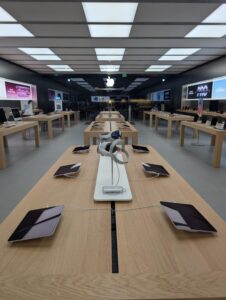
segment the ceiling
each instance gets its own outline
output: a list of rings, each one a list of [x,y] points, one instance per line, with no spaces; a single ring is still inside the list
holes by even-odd
[[[139,2],[133,23],[122,23],[132,25],[129,37],[125,38],[95,38],[91,37],[81,1],[56,0],[52,1],[6,0],[8,1],[0,1],[0,6],[35,36],[33,37],[8,37],[0,38],[0,57],[42,74],[55,74],[60,73],[48,67],[49,64],[68,65],[74,70],[73,74],[96,74],[101,73],[98,65],[120,65],[119,73],[136,74],[152,76],[168,74],[178,74],[226,54],[226,38],[185,38],[184,36],[203,21],[209,14],[218,8],[223,1],[206,1],[202,0],[190,1],[179,0],[169,1],[135,1]],[[49,48],[62,60],[58,61],[40,61],[35,59],[19,50],[20,47],[39,48]],[[181,61],[158,61],[160,57],[171,48],[200,48],[200,50]],[[126,48],[122,61],[98,61],[94,48]],[[155,74],[144,71],[152,64],[157,65],[172,65],[166,70]],[[115,3],[124,1],[111,1]]]

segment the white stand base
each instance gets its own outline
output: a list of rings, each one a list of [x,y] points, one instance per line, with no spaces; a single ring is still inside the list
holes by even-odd
[[[97,201],[131,201],[132,199],[132,195],[127,175],[125,167],[126,166],[122,164],[118,164],[119,171],[120,175],[120,180],[119,178],[118,186],[120,186],[124,189],[122,193],[104,193],[103,191],[103,187],[107,186],[107,187],[111,186],[111,159],[110,157],[100,156],[99,164],[94,195],[94,200]],[[115,162],[114,161],[113,168],[113,182],[114,186],[117,182],[118,178],[118,172],[117,167]],[[123,159],[122,158],[121,154],[118,154],[118,158]]]

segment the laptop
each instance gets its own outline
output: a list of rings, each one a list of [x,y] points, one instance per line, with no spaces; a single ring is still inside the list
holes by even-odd
[[[19,109],[15,108],[12,108],[12,114],[15,121],[21,121],[22,119]]]
[[[3,108],[0,108],[0,125],[3,124],[5,123],[3,122],[7,122],[6,115],[5,117],[5,112]]]
[[[10,242],[16,242],[52,236],[54,233],[60,220],[64,208],[63,204],[58,206],[55,206],[44,208],[37,209],[28,211],[28,212],[23,219],[19,224],[8,240]]]

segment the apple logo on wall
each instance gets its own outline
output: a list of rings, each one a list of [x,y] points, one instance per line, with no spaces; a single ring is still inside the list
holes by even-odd
[[[114,79],[109,77],[110,76],[108,76],[106,84],[107,87],[113,87],[114,85]]]

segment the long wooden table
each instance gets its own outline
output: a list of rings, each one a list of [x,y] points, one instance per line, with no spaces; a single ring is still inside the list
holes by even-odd
[[[112,213],[110,203],[94,203],[93,198],[98,161],[97,147],[91,146],[90,153],[82,154],[72,154],[73,147],[69,148],[40,180],[0,225],[0,300],[36,300],[43,299],[47,300],[102,299],[146,299],[157,300],[161,299],[170,300],[216,300],[225,299],[226,291],[226,224],[217,214],[166,161],[150,146],[150,154],[140,154],[132,152],[131,146],[127,146],[130,157],[129,163],[126,168],[133,195],[133,201],[129,203],[115,203],[117,238],[118,260],[119,273],[112,274],[111,215]],[[65,208],[58,228],[54,236],[46,238],[9,245],[7,239],[28,210],[55,205],[64,204]],[[210,222],[218,230],[218,234],[214,236],[207,234],[192,233],[176,230],[169,221],[159,204],[160,201],[173,201],[193,204]],[[76,178],[54,179],[53,174],[60,165],[81,162],[82,166],[80,174]],[[151,178],[145,175],[141,167],[142,161],[163,165],[171,173],[169,178]]]
[[[203,110],[202,113],[202,115],[204,115],[212,117],[226,118],[226,113],[222,113],[222,114],[217,112],[211,111],[207,111]],[[186,113],[196,115],[194,114],[198,114],[199,113],[195,110],[189,109],[190,110],[182,109],[178,109],[177,111],[181,113]]]
[[[6,164],[5,147],[9,146],[8,145],[7,140],[7,136],[20,132],[22,133],[28,129],[33,128],[34,128],[35,140],[36,147],[39,147],[40,140],[39,135],[39,129],[38,122],[25,122],[21,121],[17,123],[15,124],[17,125],[10,127],[7,128],[3,126],[0,127],[0,169],[2,169],[6,167]]]
[[[71,116],[73,116],[74,120],[74,122],[78,122],[78,116],[77,111],[60,111],[59,114],[63,114],[66,118],[67,122],[67,127],[70,127],[71,125]]]
[[[223,145],[223,141],[226,136],[226,130],[218,130],[211,126],[207,126],[207,125],[195,122],[183,122],[181,123],[180,140],[180,146],[184,146],[185,131],[185,127],[194,129],[198,131],[207,133],[211,135],[212,136],[211,141],[211,145],[214,146],[214,150],[212,163],[213,167],[217,168],[220,167],[222,149]]]
[[[162,119],[167,121],[167,137],[170,138],[172,137],[173,123],[174,122],[175,122],[177,127],[179,126],[180,122],[185,121],[193,121],[193,117],[192,116],[188,116],[181,114],[173,114],[162,112],[157,112],[155,116],[155,127],[156,131],[158,129],[159,119]]]
[[[153,120],[153,116],[155,116],[158,111],[143,111],[143,122],[144,124],[146,120],[146,116],[148,116],[149,120],[149,127],[152,127]]]
[[[90,144],[90,139],[94,140],[93,141],[93,144],[96,144],[96,140],[99,138],[100,134],[106,133],[111,131],[120,130],[123,139],[125,139],[125,142],[128,143],[128,138],[131,138],[132,142],[132,144],[138,144],[138,133],[134,126],[133,126],[128,122],[104,121],[106,122],[93,122],[85,129],[84,134],[84,142],[85,146]]]
[[[58,120],[59,120],[61,125],[62,131],[64,131],[64,115],[62,114],[50,114],[52,115],[38,114],[40,115],[36,115],[27,117],[23,117],[23,120],[26,121],[36,121],[40,123],[45,123],[47,124],[48,132],[48,138],[51,139],[53,138],[53,121]]]
[[[102,122],[105,121],[110,121],[108,120],[115,121],[125,121],[125,117],[118,112],[101,112],[96,118],[95,120],[98,121]]]

